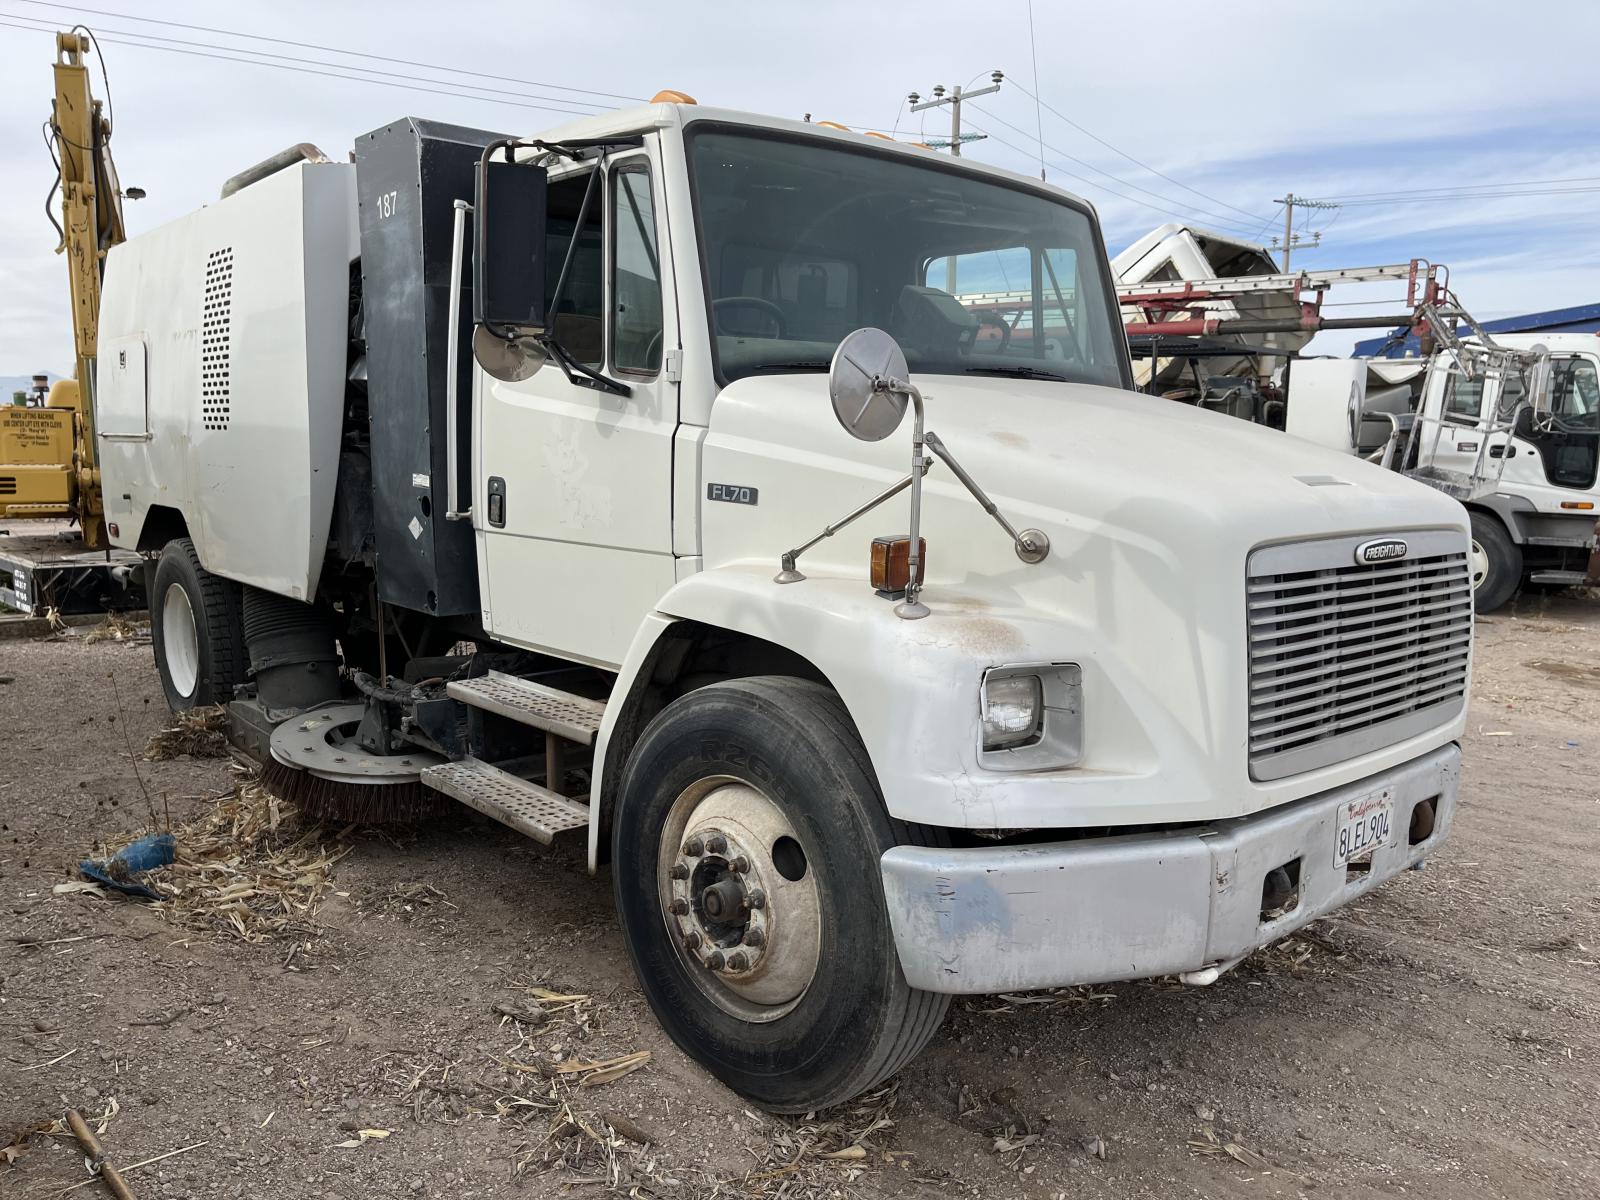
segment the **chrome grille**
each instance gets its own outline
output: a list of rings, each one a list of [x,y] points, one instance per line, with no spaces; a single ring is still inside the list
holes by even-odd
[[[1431,530],[1398,533],[1409,549],[1405,558],[1367,564],[1356,562],[1356,548],[1373,535],[1265,547],[1252,553],[1247,570],[1247,604],[1250,666],[1248,751],[1252,779],[1276,779],[1354,757],[1418,734],[1453,717],[1465,705],[1473,621],[1472,590],[1464,536],[1460,532]]]

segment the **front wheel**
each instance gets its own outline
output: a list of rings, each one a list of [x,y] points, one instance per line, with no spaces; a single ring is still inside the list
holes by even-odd
[[[896,821],[887,815],[858,735],[837,696],[819,684],[786,677],[756,677],[699,688],[668,706],[646,729],[628,764],[613,825],[614,887],[630,957],[656,1017],[679,1046],[735,1090],[773,1112],[806,1112],[849,1100],[902,1067],[935,1033],[950,999],[907,984],[896,957],[882,886],[879,857],[895,844],[933,844],[937,831]]]
[[[1475,610],[1481,613],[1491,612],[1507,603],[1516,591],[1521,581],[1523,566],[1521,551],[1498,519],[1486,513],[1472,512],[1470,562]]]

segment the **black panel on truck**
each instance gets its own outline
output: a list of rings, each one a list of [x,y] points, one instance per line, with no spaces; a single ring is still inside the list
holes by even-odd
[[[485,145],[506,135],[406,117],[355,140],[378,592],[383,602],[443,616],[479,613],[474,537],[470,520],[447,521],[446,375],[449,290],[455,199],[473,200],[476,168]],[[470,477],[471,333],[471,257],[464,262],[457,389],[458,502],[465,508]],[[472,235],[470,218],[464,235],[469,257]]]

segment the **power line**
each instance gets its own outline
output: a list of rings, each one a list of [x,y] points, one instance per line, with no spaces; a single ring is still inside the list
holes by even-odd
[[[640,97],[530,80],[374,54],[341,47],[323,45],[220,28],[140,16],[132,13],[50,3],[46,0],[14,0],[14,2],[78,13],[85,13],[232,37],[289,46],[301,49],[340,54],[403,66],[420,67],[441,72],[602,97],[610,99],[643,102]]]
[[[1415,203],[1457,203],[1469,201],[1527,197],[1594,194],[1600,192],[1600,187],[1575,187],[1571,188],[1539,188],[1431,196],[1398,197],[1385,199],[1340,201],[1341,207],[1355,207],[1359,206],[1376,207]]]
[[[1027,10],[1030,47],[1030,54],[1035,93],[1039,90],[1036,45],[1032,4],[1032,0],[1027,0]],[[1035,94],[1036,128],[1039,151],[1040,175],[1041,181],[1045,181],[1046,177],[1043,155],[1044,147],[1042,132],[1042,112],[1040,102]]]
[[[1229,209],[1253,222],[1260,214],[1249,212],[1228,202],[1192,187],[1133,156],[1079,124],[1051,105],[1017,85],[1018,89],[1073,128],[1130,162],[1180,188],[1213,203]]]
[[[198,42],[129,30],[102,28],[105,33],[123,37],[132,37],[143,39],[139,44],[155,42],[200,49],[214,50],[307,65],[329,67],[337,70],[358,72],[362,76],[383,77],[406,80],[416,78],[411,75],[346,64],[252,50],[213,43]],[[556,97],[489,87],[475,84],[467,84],[471,89],[499,96],[506,96],[538,101],[553,101],[563,104],[580,104],[597,111],[605,111],[610,107],[592,102],[565,97]],[[20,17],[20,20],[45,22],[38,18]],[[450,84],[449,80],[422,80],[428,82]],[[561,108],[555,111],[573,112],[578,110]]]
[[[298,73],[461,99],[467,99],[582,117],[593,116],[604,110],[582,110],[530,102],[512,97],[523,94],[508,93],[506,99],[467,91],[425,87],[415,83],[404,83],[376,77],[369,68],[348,67],[311,60],[292,60],[312,66],[295,66],[251,56],[261,52],[239,50],[237,55],[186,48],[182,45],[160,45],[150,41],[127,41],[127,35],[116,36],[101,35],[100,39],[106,43],[234,63],[239,63]],[[0,18],[0,25],[33,32],[50,32],[53,26],[48,23],[28,25]],[[333,70],[316,70],[316,66],[337,68]],[[429,80],[435,83],[450,85],[446,80]],[[37,20],[19,16],[20,21]],[[471,89],[477,85],[456,85]],[[345,70],[360,72],[346,75]]]
[[[1120,192],[1104,184],[1073,172],[1057,163],[1050,164],[1067,176],[1126,200],[1186,221],[1194,221],[1195,211],[1224,227],[1243,232],[1246,227],[1235,219],[1202,210],[1184,212],[1165,206],[1175,203],[1172,197],[1158,193],[1115,175],[1041,140],[1040,147],[1097,173],[1121,185],[1141,192],[1165,203],[1158,206]],[[972,108],[1023,137],[1031,140],[1035,136],[973,102]],[[1027,157],[1032,157],[1031,153],[996,137],[1004,144]]]
[[[1057,162],[1047,160],[1047,165],[1069,178],[1123,200],[1189,223],[1194,222],[1194,215],[1151,203],[1126,194],[1097,181],[1078,174]],[[1034,157],[1032,152],[976,125],[971,127],[987,134],[991,139],[1021,155],[1025,158]],[[1024,131],[1017,130],[1025,137],[1032,137]],[[1003,121],[1010,128],[1016,128]]]
[[[1420,196],[1450,193],[1462,193],[1486,189],[1497,190],[1510,187],[1525,187],[1600,182],[1600,176],[1592,177],[1573,177],[1545,180],[1504,180],[1489,184],[1471,185],[1446,185],[1430,188],[1349,194],[1331,199],[1341,203],[1362,199],[1381,199],[1405,196]]]

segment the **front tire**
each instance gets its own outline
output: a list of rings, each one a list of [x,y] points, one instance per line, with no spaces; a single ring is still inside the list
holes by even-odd
[[[893,820],[884,807],[864,748],[838,696],[820,684],[786,677],[754,677],[703,687],[671,703],[647,727],[627,765],[613,825],[613,875],[617,904],[634,970],[659,1022],[682,1049],[735,1090],[772,1112],[801,1113],[844,1102],[889,1076],[915,1055],[938,1028],[950,997],[911,988],[898,965],[882,887],[879,857],[894,844],[935,844],[938,831]]]
[[[237,584],[204,570],[191,540],[186,538],[167,543],[158,561],[150,601],[153,649],[165,698],[174,712],[225,702],[245,676],[240,589]]]
[[[1511,599],[1521,582],[1523,564],[1521,551],[1498,519],[1486,513],[1472,512],[1470,516],[1472,537],[1469,560],[1474,591],[1474,604],[1477,612],[1486,613],[1501,607]]]

